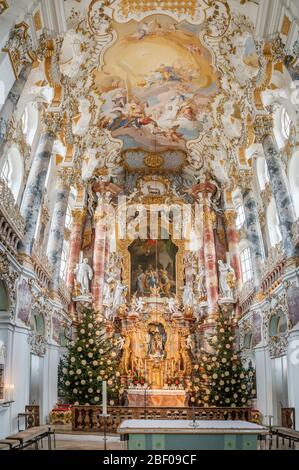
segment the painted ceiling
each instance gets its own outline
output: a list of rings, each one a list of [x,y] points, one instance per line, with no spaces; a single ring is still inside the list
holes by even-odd
[[[70,117],[73,134],[79,143],[82,157],[82,178],[87,181],[95,171],[116,174],[125,169],[145,169],[163,171],[181,168],[188,174],[197,174],[205,165],[221,181],[227,181],[230,166],[238,157],[239,151],[250,144],[252,123],[254,111],[254,89],[262,89],[267,73],[265,59],[258,43],[254,37],[254,27],[238,0],[202,0],[150,1],[144,0],[88,1],[65,0],[68,28],[60,43],[58,61],[59,73],[63,78],[64,92],[62,105]]]
[[[219,90],[219,83],[212,62],[211,55],[202,45],[196,33],[196,27],[185,23],[179,24],[167,17],[157,14],[140,23],[134,21],[124,25],[113,25],[117,35],[117,40],[104,56],[104,67],[94,72],[94,87],[102,103],[100,123],[101,127],[108,129],[114,137],[122,140],[124,150],[131,148],[142,148],[151,151],[173,148],[185,149],[185,142],[198,137],[203,111],[207,111],[211,102]]]

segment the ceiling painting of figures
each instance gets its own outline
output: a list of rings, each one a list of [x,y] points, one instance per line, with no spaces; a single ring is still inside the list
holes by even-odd
[[[203,47],[195,32],[197,28],[185,22],[179,23],[163,15],[154,15],[139,23],[132,21],[126,24],[114,24],[114,28],[117,32],[117,40],[105,53],[103,69],[94,72],[94,89],[101,101],[100,125],[111,132],[112,136],[122,140],[124,150],[142,147],[148,151],[171,149],[185,149],[186,141],[196,139],[202,127],[201,118],[219,91],[219,81],[212,63],[212,57],[208,50]]]

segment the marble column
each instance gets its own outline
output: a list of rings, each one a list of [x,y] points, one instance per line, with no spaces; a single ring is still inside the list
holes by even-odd
[[[105,264],[106,242],[106,230],[101,211],[101,205],[99,205],[96,212],[95,217],[95,240],[94,244],[93,267],[94,272],[93,285],[93,296],[94,306],[96,310],[101,310],[102,306],[102,299]]]
[[[70,190],[70,183],[72,175],[72,168],[61,168],[58,173],[55,198],[52,220],[48,242],[48,248],[47,252],[49,261],[53,269],[52,286],[54,291],[59,287],[60,274],[61,260],[64,238],[65,222]]]
[[[203,192],[203,215],[204,225],[203,229],[204,251],[204,256],[206,275],[206,283],[208,307],[208,311],[209,315],[216,315],[218,311],[218,282],[217,261],[214,234],[214,227],[216,220],[216,216],[210,205],[210,200],[211,194],[207,192]]]
[[[199,241],[199,246],[197,254],[198,254],[198,263],[199,269],[203,266],[205,265],[204,251],[203,232],[203,222],[204,218],[203,211],[203,203],[202,194],[198,194],[198,198],[196,202],[196,223],[195,232],[196,236]]]
[[[38,143],[37,149],[32,161],[30,170],[25,189],[21,206],[21,214],[25,220],[25,234],[20,249],[20,253],[28,255],[31,255],[35,232],[42,199],[45,182],[56,134],[60,128],[62,119],[59,113],[50,113],[43,116],[43,123],[44,127]]]
[[[283,167],[281,156],[273,135],[266,135],[262,141],[265,157],[269,174],[270,182],[276,205],[283,245],[286,256],[290,257],[294,256],[296,251],[292,235],[292,227],[293,223],[296,219],[295,213],[291,196],[288,188],[286,176]]]
[[[254,285],[258,288],[260,287],[261,271],[264,258],[264,249],[262,236],[257,205],[252,188],[253,184],[252,174],[250,170],[248,175],[247,173],[242,174],[242,179],[241,184],[245,215],[246,219],[247,237],[250,244],[254,276]]]
[[[82,208],[83,209],[74,209],[72,212],[72,223],[70,239],[69,259],[68,263],[67,274],[67,287],[72,291],[74,284],[75,275],[74,271],[80,259],[80,253],[82,245],[83,229],[83,224],[86,217],[86,210]]]
[[[24,67],[9,93],[0,113],[0,156],[2,156],[6,140],[6,137],[9,123],[13,116],[17,106],[19,99],[27,81],[29,74],[31,70],[31,64],[29,64]]]
[[[225,215],[226,231],[228,244],[230,256],[230,263],[235,272],[238,290],[240,290],[242,286],[242,275],[240,262],[239,251],[239,235],[238,231],[236,227],[236,213],[234,209],[228,209],[225,211]]]

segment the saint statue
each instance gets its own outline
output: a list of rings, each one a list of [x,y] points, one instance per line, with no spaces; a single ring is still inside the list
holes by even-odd
[[[165,331],[160,331],[159,325],[152,325],[149,330],[147,339],[148,349],[148,354],[153,357],[163,357],[164,355],[164,347],[166,339],[165,335]],[[164,330],[163,327],[161,328]]]
[[[206,280],[205,269],[202,265],[201,267],[197,276],[196,275],[197,293],[200,299],[202,299],[205,297],[206,297],[207,292],[206,291]]]
[[[119,280],[118,280],[114,291],[113,304],[113,308],[115,309],[122,305],[126,303],[126,299],[125,292],[127,288],[127,286],[123,285],[121,281]]]
[[[233,296],[233,288],[235,281],[235,274],[234,270],[229,264],[225,263],[221,260],[218,261],[219,273],[219,280],[220,292],[223,298],[232,298]]]
[[[188,306],[193,306],[194,302],[194,296],[193,289],[190,283],[188,283],[184,286],[183,291],[183,304],[185,307]]]
[[[92,279],[93,275],[93,271],[91,267],[89,266],[87,257],[86,259],[85,257],[82,262],[77,265],[75,269],[76,279],[80,286],[80,291],[82,295],[88,295],[90,292],[89,281]]]
[[[111,287],[111,283],[112,279],[110,278],[106,279],[104,279],[103,290],[103,305],[108,306],[110,306],[112,302]]]

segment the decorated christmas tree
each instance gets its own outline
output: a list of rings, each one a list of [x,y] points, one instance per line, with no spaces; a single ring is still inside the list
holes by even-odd
[[[107,385],[108,399],[111,405],[115,404],[118,399],[120,389],[119,354],[117,346],[117,340],[113,337],[107,338],[103,320],[99,319],[95,311],[90,308],[85,308],[82,312],[80,321],[77,330],[77,338],[68,345],[68,354],[60,362],[58,382],[58,387],[62,392],[65,398],[69,403],[79,405],[94,405],[102,403],[102,381],[106,379]]]
[[[254,370],[251,365],[247,368],[243,366],[240,353],[236,349],[235,325],[232,319],[225,319],[221,313],[216,326],[215,333],[208,342],[210,347],[208,351],[202,351],[201,362],[194,365],[192,383],[189,392],[190,400],[190,404],[197,406],[236,407],[242,407],[250,405],[250,399],[255,397],[255,375]]]

